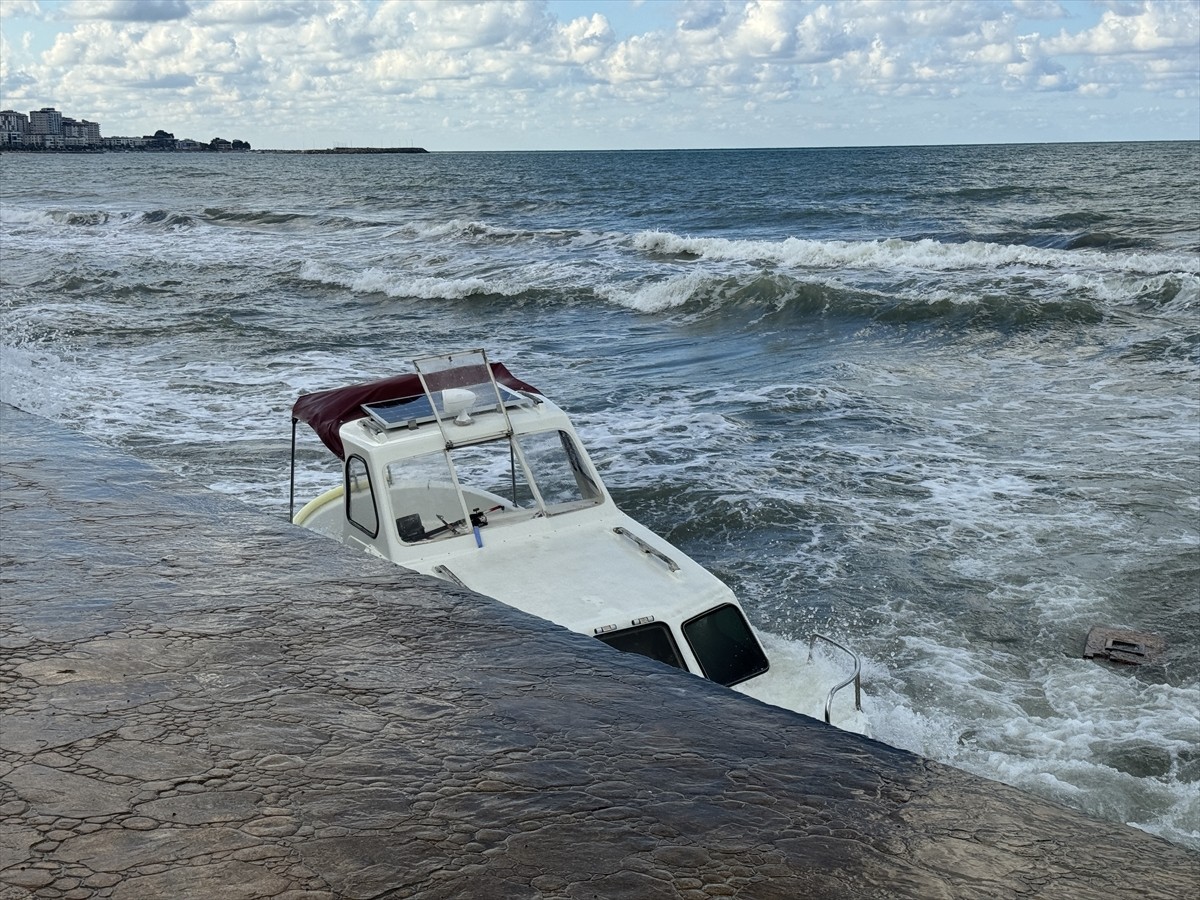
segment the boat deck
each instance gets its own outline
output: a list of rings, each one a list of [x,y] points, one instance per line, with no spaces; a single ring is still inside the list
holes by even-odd
[[[666,669],[452,586],[398,569],[152,469],[42,420],[0,406],[3,536],[0,641],[0,898],[251,898],[500,897],[1015,897],[1111,898],[1135,883],[1145,898],[1186,896],[1194,886],[1200,856],[1118,824],[1098,822],[1022,794]]]

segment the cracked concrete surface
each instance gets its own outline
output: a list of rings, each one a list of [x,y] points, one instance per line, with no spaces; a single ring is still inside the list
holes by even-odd
[[[1145,897],[1189,897],[1200,883],[1200,856],[1120,825],[1097,822],[998,785],[772,707],[604,646],[460,589],[367,558],[205,490],[193,487],[41,419],[2,406],[0,529],[0,898],[196,898],[302,900],[390,898],[1030,898],[1108,898],[1133,886]]]

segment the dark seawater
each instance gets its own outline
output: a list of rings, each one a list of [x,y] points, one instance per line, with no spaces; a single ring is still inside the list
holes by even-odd
[[[395,373],[420,354],[482,346],[571,411],[620,504],[730,582],[759,626],[779,638],[778,654],[806,652],[801,639],[816,626],[852,643],[866,658],[870,720],[880,739],[1197,849],[1200,845],[1200,145],[1191,143],[816,150],[357,156],[241,155],[0,156],[0,398],[285,517],[290,405],[299,392]],[[1125,670],[1080,659],[1086,633],[1096,623],[1155,631],[1170,643],[1161,665]],[[304,451],[304,495],[326,485],[330,468],[314,440]]]

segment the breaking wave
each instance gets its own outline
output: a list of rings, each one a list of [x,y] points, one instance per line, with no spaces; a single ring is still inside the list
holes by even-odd
[[[645,253],[668,258],[753,261],[810,269],[879,269],[933,272],[1001,269],[1019,267],[1049,270],[1078,270],[1153,274],[1172,273],[1200,274],[1200,258],[1191,254],[1152,253],[1089,253],[973,241],[945,243],[929,239],[912,241],[898,238],[866,241],[814,240],[790,237],[781,241],[691,237],[656,231],[644,231],[633,237],[634,246]]]
[[[1200,295],[1200,278],[1193,276],[1159,276],[1121,280],[1120,285],[1093,277],[1056,277],[1032,291],[1029,285],[998,285],[990,278],[987,283],[939,283],[922,278],[884,288],[856,285],[834,277],[805,277],[781,273],[729,276],[698,269],[633,285],[612,285],[598,289],[599,295],[609,302],[645,313],[676,311],[702,315],[757,309],[759,315],[867,320],[894,325],[940,322],[952,326],[1018,328],[1036,326],[1097,324],[1117,314],[1122,307],[1177,312],[1195,309]]]
[[[361,294],[381,294],[391,298],[405,298],[429,300],[457,300],[484,295],[514,296],[525,290],[525,286],[507,279],[488,280],[481,277],[444,277],[408,274],[373,266],[360,271],[339,271],[329,266],[307,261],[302,266],[297,278],[313,283],[342,287]]]

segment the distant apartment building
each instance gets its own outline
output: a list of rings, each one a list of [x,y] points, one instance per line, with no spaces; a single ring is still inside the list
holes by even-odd
[[[29,119],[30,133],[39,134],[62,135],[63,116],[53,108],[44,108],[40,110],[31,111]]]
[[[88,149],[102,146],[99,123],[65,117],[57,110],[50,107],[32,111],[27,115],[11,110],[0,111],[0,147],[59,150],[64,149]]]
[[[29,118],[26,114],[10,110],[0,110],[0,147],[23,146],[25,142],[25,138],[29,128]]]
[[[29,127],[26,138],[26,143],[48,149],[59,149],[66,146],[63,128],[63,118],[60,112],[53,108],[44,108],[39,110],[31,111],[29,117]]]
[[[79,147],[98,146],[101,140],[99,124],[85,120],[79,121],[69,118],[62,118],[63,135],[66,146],[71,147]]]
[[[104,149],[123,150],[140,150],[145,148],[145,138],[129,136],[112,136],[110,137],[101,138],[100,144]]]

